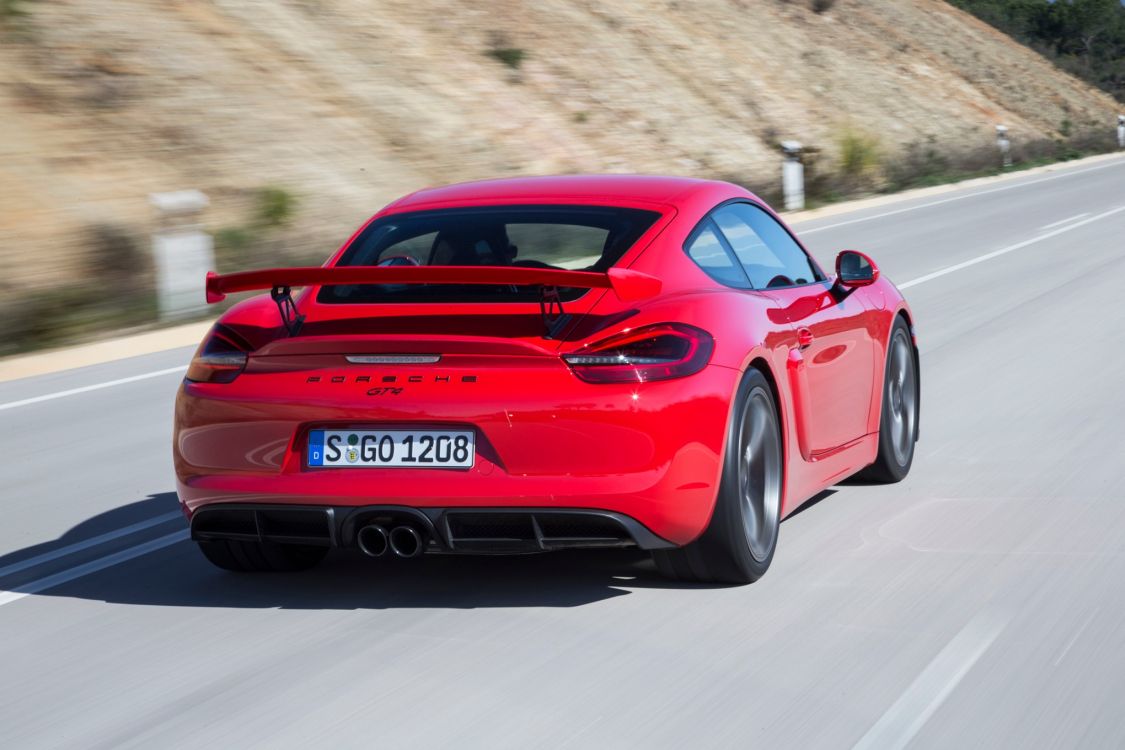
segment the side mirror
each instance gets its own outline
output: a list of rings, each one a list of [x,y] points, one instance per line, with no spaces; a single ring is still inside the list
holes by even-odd
[[[838,255],[836,261],[837,284],[842,287],[850,289],[870,285],[878,280],[880,272],[875,263],[865,254],[852,250],[843,250]]]

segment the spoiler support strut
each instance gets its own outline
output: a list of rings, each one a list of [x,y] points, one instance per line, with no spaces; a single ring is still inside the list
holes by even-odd
[[[305,316],[298,313],[291,292],[291,287],[287,285],[274,285],[270,292],[271,299],[276,303],[283,324],[290,337],[296,336],[305,320]]]
[[[545,338],[554,339],[570,320],[571,316],[564,311],[561,296],[559,292],[559,287],[552,285],[539,285],[539,302],[541,314],[545,329]]]

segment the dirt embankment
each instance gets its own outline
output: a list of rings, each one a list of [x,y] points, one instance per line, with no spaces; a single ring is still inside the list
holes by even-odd
[[[1007,123],[1016,139],[1051,138],[1072,127],[1111,127],[1118,107],[1114,100],[1056,69],[1028,49],[939,0],[841,0],[818,14],[803,0],[624,0],[612,3],[578,0],[466,2],[447,0],[54,0],[23,4],[30,15],[5,29],[0,47],[0,281],[7,296],[87,275],[92,227],[106,224],[135,239],[142,250],[153,221],[148,192],[193,187],[211,195],[206,224],[221,235],[225,257],[261,262],[276,247],[278,257],[325,256],[366,216],[398,194],[432,184],[490,176],[587,171],[659,172],[724,177],[757,186],[777,181],[778,140],[793,137],[837,157],[842,130],[867,133],[889,155],[915,142],[951,150],[989,143],[995,123]],[[262,187],[277,186],[294,196],[296,209],[282,211],[272,226],[259,216]]]

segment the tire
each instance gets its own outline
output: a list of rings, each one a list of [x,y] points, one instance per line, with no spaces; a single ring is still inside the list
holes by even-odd
[[[906,477],[912,465],[918,433],[919,399],[919,380],[916,361],[907,324],[902,317],[896,317],[888,342],[884,377],[877,459],[856,476],[861,479],[879,483],[897,483]]]
[[[745,375],[736,395],[726,441],[725,459],[714,511],[707,529],[697,540],[681,548],[653,551],[654,560],[661,573],[675,580],[697,582],[745,584],[758,580],[769,568],[777,543],[783,476],[782,447],[777,408],[768,382],[761,372],[752,368]]]
[[[202,553],[213,565],[225,570],[239,572],[292,572],[310,569],[322,561],[328,551],[328,547],[226,540],[198,541],[197,543]]]

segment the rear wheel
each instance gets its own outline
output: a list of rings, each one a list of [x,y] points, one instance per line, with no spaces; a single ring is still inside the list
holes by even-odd
[[[325,557],[328,551],[327,547],[227,540],[197,541],[202,553],[211,563],[222,569],[240,572],[290,572],[304,570],[314,567]]]
[[[878,454],[874,463],[858,474],[859,478],[882,483],[895,483],[905,478],[911,469],[917,436],[918,416],[918,381],[916,364],[907,323],[899,316],[892,329],[887,352],[882,401]]]
[[[654,551],[653,555],[659,571],[676,580],[746,584],[763,576],[772,561],[778,535],[782,479],[782,449],[776,406],[768,383],[761,372],[752,368],[744,378],[739,388],[727,437],[726,454],[716,505],[709,526],[700,538],[682,548]]]

